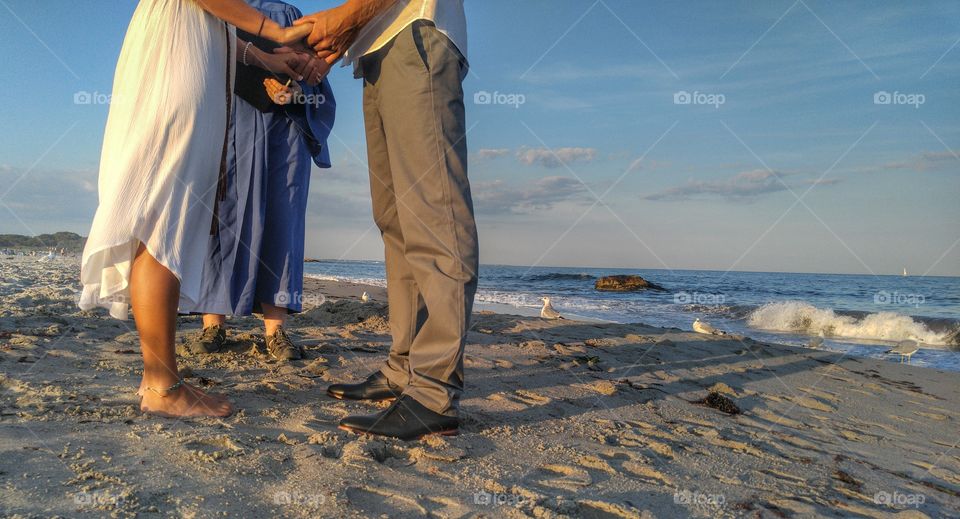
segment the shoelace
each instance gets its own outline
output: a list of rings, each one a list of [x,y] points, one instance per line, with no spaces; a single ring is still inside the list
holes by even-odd
[[[278,328],[276,332],[273,335],[273,339],[274,349],[281,348],[295,348],[295,347],[283,328]]]

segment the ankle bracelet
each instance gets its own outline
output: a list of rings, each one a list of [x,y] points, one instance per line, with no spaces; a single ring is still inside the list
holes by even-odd
[[[184,384],[184,380],[182,376],[178,378],[178,382],[167,388],[163,388],[159,389],[147,386],[143,389],[149,390],[153,392],[162,397],[170,396],[168,395],[178,389]]]

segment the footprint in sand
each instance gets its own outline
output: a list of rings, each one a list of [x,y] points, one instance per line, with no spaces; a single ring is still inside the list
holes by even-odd
[[[472,369],[489,369],[494,367],[494,362],[484,358],[472,355],[465,355],[464,360],[464,367]]]
[[[803,396],[794,396],[789,398],[789,400],[796,404],[809,409],[825,412],[835,412],[836,408],[817,399]]]
[[[642,447],[647,448],[659,456],[664,458],[671,459],[675,459],[675,454],[671,446],[665,443],[653,439],[643,435],[632,432],[624,432],[618,439],[620,444],[625,447]]]
[[[617,393],[617,388],[615,384],[608,380],[600,380],[585,384],[573,384],[577,387],[606,396],[611,396]]]
[[[755,416],[769,422],[775,424],[797,429],[801,429],[806,427],[804,424],[761,408],[756,408],[752,411]]]
[[[533,476],[534,482],[541,486],[551,488],[571,491],[576,492],[592,484],[593,480],[588,471],[583,468],[576,467],[568,465],[554,464],[549,464],[541,467]]]
[[[579,507],[578,513],[575,516],[587,519],[646,519],[654,517],[649,512],[645,511],[642,512],[628,506],[619,504],[602,501],[585,499],[576,501]]]
[[[187,441],[181,444],[189,453],[193,457],[201,461],[210,462],[214,462],[243,453],[244,449],[232,439],[225,435],[212,437],[195,439]]]
[[[428,510],[415,499],[407,496],[400,492],[393,492],[387,489],[367,486],[351,486],[346,489],[345,493],[349,504],[359,509],[369,516],[408,517],[421,517],[428,515]]]
[[[673,486],[673,482],[670,477],[651,466],[635,461],[625,461],[622,465],[622,469],[629,475],[642,480],[646,482],[661,485]]]
[[[948,419],[948,416],[942,414],[936,413],[931,413],[919,411],[914,411],[914,414],[930,419],[938,421],[943,421]]]
[[[532,391],[524,390],[518,390],[511,394],[503,393],[494,393],[487,398],[496,401],[501,401],[508,402],[524,407],[522,408],[542,406],[552,402],[551,398],[539,394]]]

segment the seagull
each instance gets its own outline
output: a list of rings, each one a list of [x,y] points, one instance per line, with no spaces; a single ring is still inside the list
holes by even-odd
[[[365,291],[364,291],[361,296],[360,298],[363,303],[365,303],[369,302],[370,298],[367,292]]]
[[[818,335],[819,336],[812,339],[808,342],[808,347],[813,349],[817,349],[821,348],[824,342],[824,335],[822,329]]]
[[[901,363],[905,357],[910,364],[910,359],[919,349],[918,342],[908,339],[899,342],[895,347],[887,352],[889,354],[899,354]]]
[[[709,324],[701,321],[698,317],[692,325],[693,331],[703,334],[718,335],[726,335],[726,332],[724,332],[715,328]]]
[[[547,319],[565,319],[559,312],[555,310],[551,304],[551,301],[549,297],[542,297],[541,300],[544,304],[541,310],[540,317]]]

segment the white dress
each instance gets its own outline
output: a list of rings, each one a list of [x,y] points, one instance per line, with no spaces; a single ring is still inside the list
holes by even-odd
[[[224,157],[228,112],[234,74],[235,29],[202,9],[198,0],[141,0],[129,25],[118,61],[100,161],[98,207],[84,252],[81,273],[83,291],[79,304],[84,310],[98,306],[108,308],[111,315],[122,320],[128,316],[130,268],[140,242],[144,243],[149,253],[181,280],[180,305],[197,302],[212,227]]]

